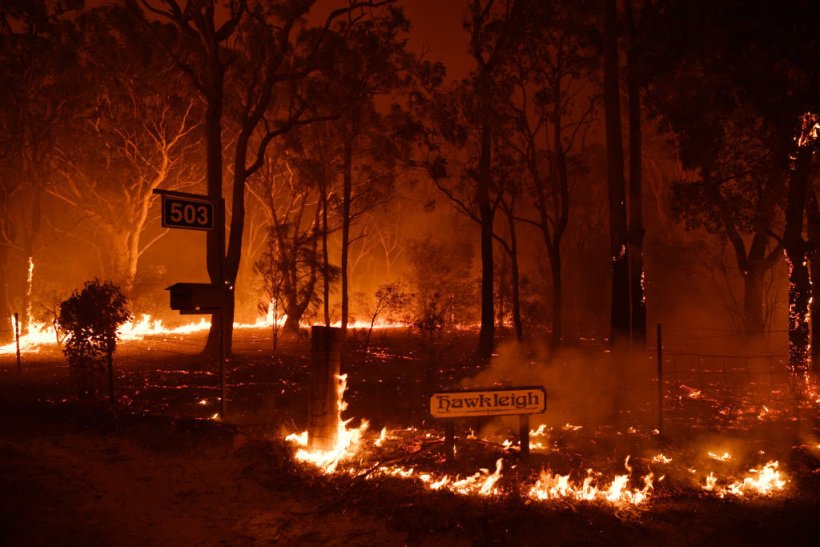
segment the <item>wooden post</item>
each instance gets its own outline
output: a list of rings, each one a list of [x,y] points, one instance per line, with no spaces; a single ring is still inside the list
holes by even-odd
[[[17,374],[20,374],[23,370],[22,366],[22,362],[20,358],[20,314],[14,311],[14,338],[17,343]]]
[[[521,459],[526,459],[529,455],[529,416],[522,413],[519,417],[519,430],[520,452]]]
[[[16,346],[17,371],[19,375],[21,372],[21,362],[20,339],[21,332],[19,320],[19,315],[16,311],[14,314],[14,325]]]
[[[663,401],[664,386],[663,383],[663,357],[662,334],[662,327],[660,323],[658,323],[656,332],[657,344],[657,365],[658,387],[658,426],[659,434],[663,436],[664,430]]]
[[[313,450],[332,450],[337,444],[339,410],[338,379],[340,372],[341,345],[342,333],[340,328],[313,325],[311,333],[311,364],[309,384],[308,414],[308,449]]]
[[[445,436],[445,454],[447,461],[452,462],[455,460],[455,450],[454,427],[454,420],[451,419],[446,421]]]

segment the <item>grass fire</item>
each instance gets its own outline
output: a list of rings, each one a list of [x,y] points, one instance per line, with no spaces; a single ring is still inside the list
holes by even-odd
[[[5,0],[0,3],[0,503],[0,545],[467,545],[814,544],[820,489],[820,301],[813,292],[820,286],[820,43],[816,2],[665,0]]]

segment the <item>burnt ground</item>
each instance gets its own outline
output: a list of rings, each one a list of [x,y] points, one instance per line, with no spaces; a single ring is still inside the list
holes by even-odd
[[[425,490],[418,481],[378,476],[324,475],[292,460],[293,448],[281,440],[286,432],[301,431],[305,426],[308,340],[290,340],[272,359],[265,331],[240,331],[229,367],[228,420],[214,421],[219,391],[215,367],[196,355],[204,336],[154,338],[122,344],[116,358],[119,406],[75,400],[61,355],[54,350],[24,357],[24,372],[18,376],[13,356],[0,356],[0,545],[289,544],[371,545],[594,544],[815,544],[820,503],[820,468],[816,404],[798,406],[770,376],[756,389],[727,392],[730,380],[713,387],[708,380],[693,393],[695,381],[679,380],[667,392],[666,436],[657,435],[650,386],[632,373],[618,382],[620,396],[602,401],[606,362],[595,347],[581,350],[558,370],[542,371],[538,360],[516,355],[519,367],[533,367],[527,379],[542,376],[552,399],[545,419],[552,429],[544,447],[525,462],[499,444],[509,423],[460,423],[457,462],[444,462],[439,427],[427,415],[427,396],[432,388],[454,386],[463,378],[516,383],[514,368],[504,367],[490,375],[471,358],[472,335],[451,336],[438,342],[432,361],[423,341],[408,333],[375,334],[372,351],[364,352],[354,334],[345,366],[349,379],[347,417],[368,417],[373,432],[385,425],[395,432],[383,448],[369,447],[358,468],[365,473],[385,461],[419,470],[468,476],[504,457],[503,496],[484,498]],[[627,454],[635,476],[651,471],[659,478],[651,501],[637,511],[587,502],[532,502],[519,497],[517,483],[533,477],[542,466],[563,473],[591,468],[610,474],[622,473]],[[776,458],[791,479],[784,494],[769,498],[740,499],[703,494],[699,484],[707,469],[731,474]],[[731,449],[737,464],[703,461],[705,446]],[[651,462],[658,451],[673,457],[670,465]],[[552,390],[556,379],[566,379],[570,389]],[[760,380],[748,370],[743,383]]]

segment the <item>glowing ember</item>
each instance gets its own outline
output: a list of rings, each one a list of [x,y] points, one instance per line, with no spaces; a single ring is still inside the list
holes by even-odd
[[[732,455],[728,452],[724,451],[722,455],[717,454],[713,452],[709,451],[708,456],[713,459],[721,462],[725,462],[728,461],[732,459]]]
[[[719,484],[718,479],[712,472],[709,473],[703,486],[703,490],[717,494],[721,498],[730,495],[739,497],[750,496],[771,496],[785,489],[788,479],[780,472],[778,461],[770,461],[760,469],[749,469],[750,475],[742,479],[723,485]]]
[[[653,457],[653,462],[667,464],[671,462],[673,458],[666,457],[663,453],[659,453]]]
[[[565,431],[578,431],[584,428],[583,427],[583,426],[578,425],[574,425],[570,423],[567,423],[561,428]]]

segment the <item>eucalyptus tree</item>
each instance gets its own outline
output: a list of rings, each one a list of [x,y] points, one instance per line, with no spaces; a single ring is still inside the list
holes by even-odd
[[[225,186],[230,187],[230,231],[226,247],[225,218],[217,218],[216,229],[207,234],[207,269],[212,284],[224,287],[228,296],[223,313],[214,316],[206,350],[211,355],[217,352],[220,330],[230,352],[234,311],[234,288],[242,255],[247,181],[264,166],[267,149],[274,140],[298,126],[332,117],[338,113],[326,111],[321,104],[308,104],[303,90],[316,74],[323,56],[328,55],[327,38],[333,33],[331,28],[341,20],[366,21],[377,8],[390,4],[392,0],[352,2],[329,13],[319,27],[309,25],[308,16],[316,0],[229,0],[225,3],[214,0],[127,0],[130,5],[156,33],[159,42],[174,55],[178,69],[190,79],[205,104],[202,121],[204,133],[207,193],[210,199],[221,202]],[[172,24],[175,30],[171,37],[164,38],[156,21]],[[229,150],[222,142],[225,132],[234,133],[235,140]],[[229,182],[223,165],[230,156]],[[351,23],[343,33],[357,27]]]
[[[177,74],[172,61],[162,49],[143,47],[152,36],[123,9],[103,7],[87,11],[78,21],[82,35],[76,69],[79,87],[85,90],[78,96],[76,114],[67,124],[59,149],[60,183],[48,187],[49,194],[65,203],[89,220],[97,234],[90,240],[102,258],[105,276],[117,283],[126,296],[131,297],[137,275],[140,256],[166,232],[161,232],[146,242],[144,236],[149,226],[151,206],[156,200],[153,191],[159,188],[181,190],[201,176],[192,166],[197,124],[193,121],[198,104],[184,78]]]

